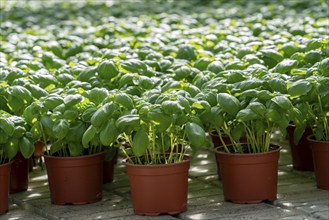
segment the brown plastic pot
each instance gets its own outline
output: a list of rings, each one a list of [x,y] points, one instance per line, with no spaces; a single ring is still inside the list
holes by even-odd
[[[306,138],[309,142],[312,151],[316,181],[317,185],[318,188],[323,189],[329,190],[329,141],[321,141],[315,140],[313,135],[311,135]]]
[[[209,133],[210,136],[214,145],[214,147],[215,149],[224,145],[222,143],[217,132],[215,131],[213,131]],[[220,164],[218,156],[215,156],[217,168],[218,179],[221,180],[220,168]],[[231,143],[231,141],[229,137],[228,136],[224,136],[222,137],[225,144],[230,145]],[[242,137],[240,140],[240,143],[242,143],[246,142],[246,137]]]
[[[131,164],[124,160],[129,178],[133,209],[134,209],[135,214],[140,215],[156,216],[162,214],[168,214],[172,215],[187,211],[188,176],[188,172],[190,165],[190,157],[186,156],[186,160],[180,163],[153,165],[141,165]]]
[[[304,171],[312,171],[314,170],[314,166],[313,162],[312,153],[311,149],[307,140],[307,137],[312,134],[312,129],[309,127],[306,128],[300,140],[297,145],[294,142],[294,134],[295,126],[290,124],[287,128],[289,144],[290,146],[293,165],[293,168],[297,170]]]
[[[24,158],[22,154],[19,151],[13,159],[11,167],[10,180],[10,193],[15,193],[27,190],[28,189],[29,165],[29,159]]]
[[[1,164],[0,167],[0,215],[3,214],[7,212],[9,208],[9,201],[8,203],[9,197],[9,186],[10,178],[11,162],[9,163]]]
[[[52,203],[60,205],[69,204],[77,205],[82,204],[93,203],[99,201],[102,197],[103,170],[104,152],[96,154],[76,157],[68,157],[44,156],[47,170],[50,193]]]
[[[226,153],[222,150],[220,148],[216,149],[216,153],[220,162],[222,182],[223,186],[224,198],[226,201],[230,201],[234,203],[259,203],[263,201],[274,201],[277,197],[277,184],[278,162],[280,150],[279,146],[272,145],[273,150],[265,153],[247,153],[243,154],[231,153]]]
[[[118,151],[116,151],[114,157],[110,160],[104,160],[103,165],[103,184],[109,183],[113,182],[114,176],[114,169],[115,165],[117,162],[117,157]]]

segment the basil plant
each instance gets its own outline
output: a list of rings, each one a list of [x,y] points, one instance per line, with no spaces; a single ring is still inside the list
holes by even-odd
[[[115,130],[126,144],[121,149],[129,163],[140,164],[167,164],[179,162],[185,159],[186,153],[190,146],[194,152],[198,147],[207,146],[207,141],[206,134],[199,119],[194,115],[188,99],[184,95],[172,93],[162,93],[159,91],[151,90],[142,97],[134,96],[123,93],[116,94],[109,103],[117,108],[109,116],[111,124],[115,121],[115,128],[109,126],[109,129]]]
[[[33,136],[28,130],[28,126],[22,117],[18,116],[12,115],[0,109],[0,164],[5,163],[13,159],[19,151],[25,158],[30,158],[34,151]]]
[[[226,153],[250,153],[267,152],[271,150],[271,136],[276,129],[279,129],[283,136],[286,132],[286,128],[291,120],[296,121],[301,112],[292,105],[291,101],[284,95],[270,92],[267,90],[248,89],[240,93],[240,95],[236,97],[234,95],[227,93],[217,93],[217,105],[212,106],[210,110],[205,112],[200,116],[204,123],[210,128],[217,131],[218,134]],[[223,140],[224,137],[228,137],[231,144],[229,148],[228,144]],[[239,143],[242,137],[246,137],[246,143]],[[247,148],[242,146],[247,144]]]
[[[23,115],[25,119],[31,126],[31,133],[45,143],[47,143],[46,153],[49,155],[58,156],[79,156],[97,153],[104,150],[103,146],[99,140],[98,136],[95,136],[96,130],[91,123],[92,116],[96,112],[98,107],[102,105],[102,101],[108,96],[108,91],[104,88],[95,88],[80,93],[78,89],[72,89],[68,90],[63,93],[53,93],[39,99],[34,102],[26,108]]]
[[[314,139],[321,141],[329,141],[329,78],[322,76],[314,75],[305,79],[299,79],[292,82],[288,90],[292,101],[297,108],[302,112],[302,116],[296,125],[295,134],[295,143],[297,143],[301,137],[306,127],[311,127],[313,131]]]

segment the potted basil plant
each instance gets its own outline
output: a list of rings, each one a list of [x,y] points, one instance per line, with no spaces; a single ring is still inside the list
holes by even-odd
[[[183,96],[172,93],[159,94],[150,101],[145,98],[133,97],[134,108],[129,109],[123,108],[115,124],[122,137],[128,144],[129,148],[121,146],[121,149],[126,158],[124,161],[129,176],[132,201],[135,214],[142,215],[158,215],[163,213],[176,214],[187,211],[188,172],[191,158],[187,153],[190,146],[194,152],[199,147],[206,146],[207,139],[200,120],[192,113],[189,101]]]
[[[318,188],[325,189],[329,189],[329,171],[327,162],[329,159],[329,92],[329,81],[328,77],[316,75],[314,75],[305,79],[297,81],[290,89],[289,92],[291,96],[307,97],[307,99],[304,98],[304,102],[299,104],[298,107],[301,111],[305,112],[304,117],[300,124],[296,125],[296,134],[297,138],[301,136],[301,134],[311,120],[313,134],[307,137],[307,139],[311,147],[314,164],[314,168],[317,185]]]
[[[33,103],[25,109],[24,114],[26,121],[31,124],[31,132],[47,145],[44,157],[47,171],[52,204],[81,204],[92,203],[98,201],[102,198],[103,165],[104,157],[103,147],[97,138],[94,138],[95,128],[90,122],[92,114],[97,110],[96,104],[86,97],[80,94],[75,90],[71,90],[69,94],[65,93],[60,94],[54,93],[48,96],[41,98]]]
[[[26,128],[26,124],[22,117],[12,115],[6,112],[1,110],[0,113],[0,178],[0,215],[8,211],[8,201],[9,189],[12,189],[20,191],[22,186],[25,190],[27,188],[28,180],[28,165],[24,166],[26,172],[23,173],[23,182],[19,182],[22,178],[20,174],[17,180],[11,175],[10,170],[16,167],[12,167],[12,162],[17,154],[20,153],[25,159],[30,158],[34,151],[33,138],[32,134],[28,132]],[[16,185],[11,186],[10,183],[11,182]]]
[[[292,104],[286,96],[273,94],[266,90],[253,90],[253,92],[246,90],[237,97],[228,93],[217,93],[217,105],[211,108],[209,112],[204,114],[202,118],[215,118],[210,121],[211,125],[217,132],[222,141],[224,136],[230,139],[230,145],[223,141],[221,146],[216,149],[216,154],[219,164],[222,181],[225,200],[231,201],[235,203],[258,203],[266,200],[271,201],[275,201],[277,194],[277,177],[278,163],[280,147],[271,143],[271,136],[278,128],[284,136],[289,121],[295,120],[300,113]],[[245,136],[245,143],[241,143],[240,139]]]

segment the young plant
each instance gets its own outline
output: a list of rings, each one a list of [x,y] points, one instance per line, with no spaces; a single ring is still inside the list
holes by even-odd
[[[293,107],[291,102],[286,96],[273,94],[266,90],[253,90],[255,89],[243,91],[239,96],[240,100],[236,97],[227,93],[221,93],[217,94],[217,105],[212,107],[210,111],[204,113],[202,116],[204,123],[208,123],[212,129],[216,130],[224,148],[227,153],[249,153],[266,152],[270,150],[271,136],[276,128],[278,128],[284,136],[285,130],[290,120],[296,120],[296,117],[301,114],[297,109]],[[231,148],[229,148],[223,137],[228,137],[231,144]],[[239,143],[242,137],[246,137],[246,143]],[[247,149],[241,147],[245,144],[247,145]]]
[[[17,152],[21,152],[25,158],[30,158],[34,151],[33,136],[28,130],[28,126],[22,117],[11,115],[6,112],[1,110],[0,113],[0,165],[13,159],[17,153]]]
[[[306,127],[312,127],[314,136],[316,140],[329,141],[329,81],[328,77],[314,75],[304,79],[300,79],[292,83],[289,88],[288,92],[295,106],[302,112],[302,116],[296,125],[295,136],[295,143],[297,143],[302,135]]]
[[[206,145],[206,140],[205,132],[197,118],[192,113],[188,100],[182,96],[171,94],[159,94],[154,103],[146,101],[141,98],[135,98],[135,108],[129,111],[125,111],[120,116],[116,122],[116,126],[131,149],[121,148],[130,163],[141,164],[167,164],[179,162],[185,159],[185,154],[189,145],[194,151],[198,148]]]
[[[93,113],[97,111],[97,105],[108,95],[107,90],[103,90],[91,90],[86,94],[73,93],[75,90],[70,91],[74,94],[63,93],[62,95],[56,94],[52,94],[34,102],[24,110],[24,115],[25,119],[31,126],[31,132],[45,143],[49,143],[49,148],[45,149],[48,155],[65,156],[78,156],[97,153],[103,150],[103,148],[99,140],[95,135],[97,129],[90,123]]]

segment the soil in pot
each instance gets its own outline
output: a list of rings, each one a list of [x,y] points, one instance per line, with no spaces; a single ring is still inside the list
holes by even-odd
[[[68,157],[44,156],[47,170],[49,186],[51,197],[51,202],[58,205],[71,204],[77,205],[82,204],[93,203],[99,201],[102,197],[103,170],[104,152],[96,154],[76,157]]]
[[[308,136],[307,139],[309,142],[312,151],[314,166],[315,175],[318,188],[323,189],[329,190],[329,141],[319,141],[315,140],[313,136]]]
[[[27,190],[28,188],[28,184],[29,178],[28,180],[29,168],[29,159],[24,158],[22,154],[19,151],[13,159],[11,167],[10,180],[10,193],[15,193]]]
[[[265,153],[245,153],[241,154],[235,153],[226,153],[220,148],[216,148],[216,154],[220,162],[222,181],[223,185],[224,199],[236,203],[259,203],[263,201],[274,201],[277,197],[277,181],[278,163],[280,148],[281,147],[273,145],[272,150]]]
[[[291,151],[292,160],[294,169],[302,171],[312,171],[314,170],[314,166],[313,162],[312,153],[311,149],[307,140],[307,137],[312,134],[312,129],[309,127],[307,127],[297,145],[294,142],[294,134],[295,126],[290,124],[287,128],[289,143]]]
[[[162,214],[170,214],[172,215],[187,211],[188,174],[190,163],[190,159],[188,156],[187,159],[180,163],[153,165],[141,165],[131,164],[124,160],[129,178],[132,201],[135,214],[140,215],[156,216]]]
[[[0,215],[5,213],[8,211],[9,207],[9,187],[10,177],[11,163],[0,164]]]

